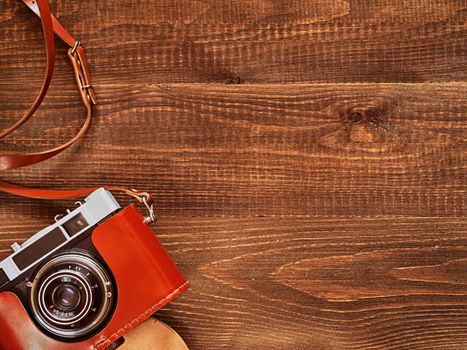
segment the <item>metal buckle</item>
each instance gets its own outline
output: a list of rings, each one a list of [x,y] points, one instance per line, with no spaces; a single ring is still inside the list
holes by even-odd
[[[80,41],[78,39],[75,43],[69,52],[69,56],[72,61],[73,67],[75,71],[76,79],[80,90],[85,92],[85,96],[89,103],[95,105],[95,101],[91,92],[92,86],[89,82],[89,79],[87,75],[86,71],[83,67],[83,63],[80,55],[77,51],[78,47],[82,47]]]
[[[76,51],[79,45],[80,46],[81,46],[81,42],[78,40],[76,40],[74,45],[71,50],[71,52],[73,55]]]
[[[144,223],[149,224],[153,223],[157,221],[157,217],[156,217],[154,208],[154,204],[153,202],[149,200],[149,194],[146,198],[146,196],[141,197],[144,204],[148,210],[149,214],[148,216],[144,217]]]
[[[157,217],[155,213],[154,203],[154,199],[152,195],[147,192],[141,192],[135,189],[130,189],[132,190],[125,190],[124,192],[134,198],[135,198],[140,202],[144,204],[149,213],[149,215],[144,217],[144,222],[145,224],[149,224],[153,223],[157,221]]]

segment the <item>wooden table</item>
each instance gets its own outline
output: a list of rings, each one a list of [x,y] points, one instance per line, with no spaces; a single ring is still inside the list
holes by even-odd
[[[153,192],[157,197],[157,233],[192,284],[192,289],[160,312],[159,317],[179,331],[193,350],[242,349],[467,349],[467,240],[465,214],[466,173],[467,41],[466,0],[346,0],[199,0],[144,0],[98,1],[61,0],[52,2],[52,10],[85,45],[99,102],[91,129],[80,143],[61,156],[40,165],[2,174],[2,179],[45,188],[68,188],[106,184],[128,185]],[[19,1],[9,0],[0,4],[0,115],[2,128],[12,124],[30,104],[42,78],[44,57],[39,23]],[[44,106],[27,126],[1,143],[4,150],[41,150],[71,138],[84,118],[64,45],[58,44],[56,75]],[[47,203],[0,195],[1,257],[8,256],[10,243],[23,240],[51,222],[53,216],[71,205],[68,201]]]

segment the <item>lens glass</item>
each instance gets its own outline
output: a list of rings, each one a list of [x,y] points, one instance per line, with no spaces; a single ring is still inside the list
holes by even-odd
[[[106,271],[99,262],[88,254],[83,252],[70,251],[56,256],[41,267],[35,276],[30,292],[30,299],[31,307],[37,322],[48,332],[55,336],[69,340],[76,340],[91,336],[100,327],[108,320],[114,300],[112,281]]]
[[[52,295],[52,301],[55,307],[60,310],[64,312],[74,310],[78,306],[81,299],[81,293],[78,286],[73,284],[67,283],[62,279],[62,284],[55,289]]]

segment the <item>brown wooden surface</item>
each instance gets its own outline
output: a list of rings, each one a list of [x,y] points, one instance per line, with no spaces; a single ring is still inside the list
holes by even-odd
[[[2,174],[2,178],[28,185],[69,188],[103,183],[129,185],[156,193],[160,220],[156,231],[194,287],[158,315],[182,334],[192,349],[467,349],[467,235],[465,216],[466,164],[466,2],[453,0],[343,1],[248,1],[125,0],[118,2],[65,0],[51,3],[60,20],[85,43],[99,100],[92,128],[77,146],[47,163]],[[38,21],[16,0],[0,3],[0,126],[10,125],[27,106],[40,82],[44,61]],[[83,116],[64,46],[59,46],[56,74],[44,107],[28,125],[2,143],[3,150],[43,149],[73,136]],[[71,204],[64,202],[45,203],[0,195],[0,258],[8,255],[11,242],[25,240]]]

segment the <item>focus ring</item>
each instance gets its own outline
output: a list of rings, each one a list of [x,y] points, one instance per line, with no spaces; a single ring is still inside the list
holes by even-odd
[[[92,256],[88,253],[83,251],[71,250],[59,254],[53,257],[39,268],[32,281],[29,293],[29,301],[33,315],[39,326],[52,335],[61,339],[72,341],[89,337],[97,331],[109,318],[115,298],[112,281],[105,268]]]

